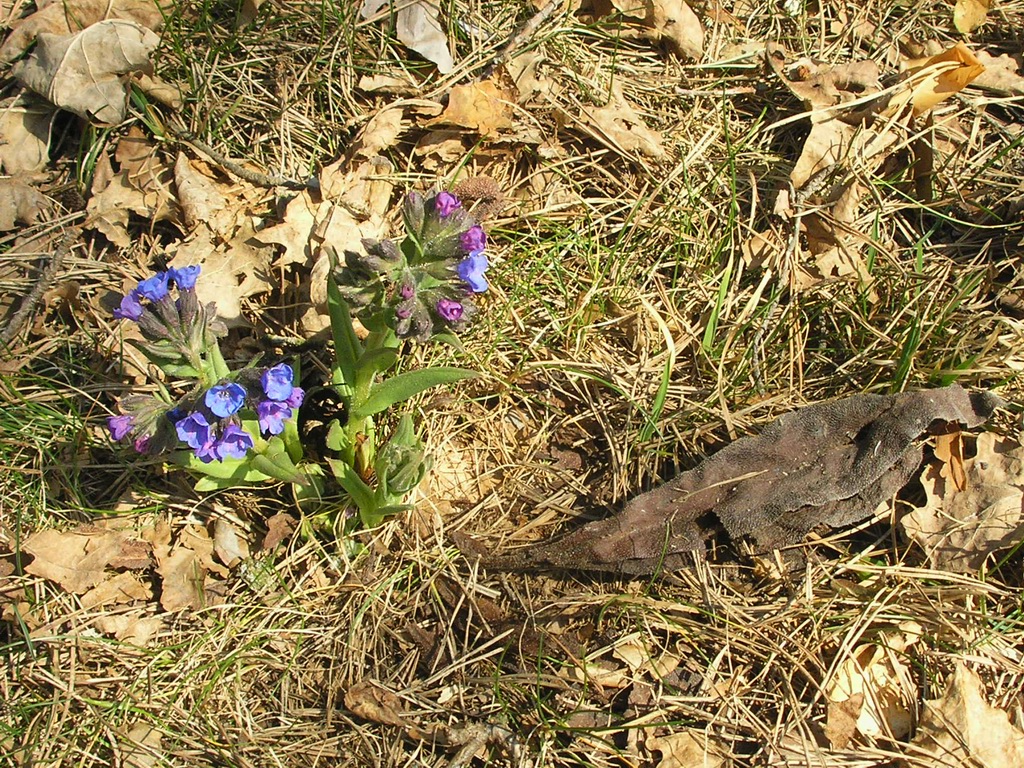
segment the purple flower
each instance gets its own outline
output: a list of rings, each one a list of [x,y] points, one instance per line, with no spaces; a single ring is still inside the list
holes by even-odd
[[[462,318],[464,310],[463,305],[457,301],[445,298],[438,299],[436,307],[438,314],[445,320],[451,323],[456,323]]]
[[[213,386],[206,392],[204,400],[207,407],[218,417],[225,418],[234,414],[243,406],[246,395],[246,391],[239,383],[231,382]]]
[[[269,368],[262,374],[261,381],[264,390],[268,398],[273,401],[285,401],[290,395],[292,390],[293,370],[287,363],[281,363],[273,367]]]
[[[293,408],[299,408],[302,404],[304,400],[304,389],[297,387],[293,387],[292,391],[286,401],[285,401],[287,405]]]
[[[468,256],[457,264],[456,271],[458,275],[469,287],[471,291],[478,293],[486,291],[488,287],[488,283],[484,274],[489,267],[486,256],[481,253],[477,253]]]
[[[168,271],[169,280],[174,282],[179,290],[189,290],[193,289],[201,270],[200,265],[191,265],[180,268],[170,268]]]
[[[122,440],[131,430],[134,426],[134,417],[129,414],[108,417],[107,424],[112,437],[116,441]]]
[[[251,435],[236,424],[228,424],[215,446],[213,451],[215,458],[222,461],[226,458],[243,459],[248,451],[254,446],[254,441]]]
[[[150,447],[151,437],[150,435],[142,435],[134,439],[133,446],[136,451],[141,454],[147,453]]]
[[[434,201],[435,212],[442,218],[447,218],[456,209],[461,207],[461,203],[456,196],[446,191],[442,191],[435,196]]]
[[[190,447],[196,451],[198,457],[201,451],[209,448],[213,441],[209,422],[203,414],[197,411],[190,414],[176,423],[176,430],[178,437]]]
[[[170,276],[168,272],[160,272],[147,279],[142,281],[138,284],[137,293],[153,302],[159,301],[168,294]]]
[[[471,255],[478,255],[486,247],[486,235],[482,227],[478,225],[474,225],[461,234],[460,239],[460,243],[463,249]]]
[[[407,300],[412,299],[415,295],[415,288],[412,284],[405,283],[400,287],[399,292],[402,299]]]
[[[121,301],[120,306],[113,311],[113,315],[117,318],[138,321],[143,315],[144,309],[140,301],[140,294],[137,290],[133,290],[124,296]]]
[[[261,431],[274,435],[280,434],[284,429],[284,421],[291,417],[293,409],[285,403],[272,400],[265,400],[257,404],[256,409]]]

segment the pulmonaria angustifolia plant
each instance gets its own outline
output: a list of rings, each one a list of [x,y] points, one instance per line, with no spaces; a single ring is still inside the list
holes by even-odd
[[[414,192],[407,196],[403,211],[407,235],[399,246],[390,240],[363,240],[363,252],[345,251],[345,266],[337,273],[341,294],[366,327],[379,330],[383,325],[391,328],[399,339],[429,340],[461,329],[470,322],[476,313],[475,295],[487,291],[486,233],[455,195],[442,191],[427,200]]]
[[[201,476],[196,489],[207,490],[278,480],[291,483],[302,510],[314,509],[307,524],[345,534],[358,524],[374,527],[387,515],[407,507],[405,502],[432,465],[410,414],[396,414],[386,440],[379,435],[377,421],[405,401],[428,388],[474,376],[473,371],[445,365],[399,371],[403,345],[441,339],[459,347],[457,335],[478,312],[477,298],[488,289],[487,235],[461,200],[447,191],[425,197],[410,193],[404,204],[405,237],[400,240],[364,240],[362,252],[349,251],[328,277],[328,306],[335,351],[330,380],[312,401],[329,401],[337,406],[317,429],[319,445],[304,445],[298,427],[298,411],[305,398],[292,365],[283,362],[261,367],[254,362],[232,371],[224,360],[218,341],[227,333],[212,304],[202,304],[194,293],[200,267],[173,268],[148,278],[123,297],[114,315],[138,324],[143,340],[133,343],[163,374],[156,395],[132,394],[121,399],[119,413],[107,421],[113,439],[129,441],[140,452],[166,455]],[[361,337],[356,335],[352,318],[357,318],[368,331]]]
[[[304,484],[311,482],[295,463],[301,460],[302,451],[294,424],[297,410],[303,401],[304,391],[293,384],[294,371],[286,362],[267,367],[246,366],[236,371],[229,370],[218,344],[227,329],[217,317],[215,305],[200,302],[194,289],[201,272],[199,266],[168,269],[142,281],[122,298],[114,316],[137,324],[143,340],[129,340],[164,375],[157,383],[158,394],[132,394],[120,399],[120,414],[108,418],[108,428],[115,441],[128,440],[139,453],[162,454],[205,475],[198,487],[209,489],[274,478]]]

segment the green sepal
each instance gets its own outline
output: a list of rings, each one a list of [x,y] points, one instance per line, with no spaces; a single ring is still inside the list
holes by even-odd
[[[373,491],[347,462],[335,459],[327,459],[334,475],[339,484],[348,494],[359,510],[363,523],[369,527],[368,521],[375,517],[376,509],[376,499]]]

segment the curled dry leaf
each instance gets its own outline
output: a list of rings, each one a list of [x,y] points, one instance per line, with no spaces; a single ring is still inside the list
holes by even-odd
[[[134,22],[151,30],[159,31],[163,25],[164,15],[160,3],[153,0],[66,0],[62,2],[37,3],[38,10],[15,24],[11,33],[0,48],[0,60],[11,62],[20,57],[41,33],[66,35],[76,32],[106,19],[117,19]]]
[[[967,573],[977,571],[991,554],[1013,546],[1024,538],[1024,449],[1014,440],[986,432],[977,437],[975,457],[963,461],[967,489],[960,492],[944,473],[945,464],[941,461],[929,464],[920,479],[926,494],[926,503],[904,517],[900,523],[908,537],[922,547],[935,568]]]
[[[984,51],[979,51],[976,56],[985,70],[971,83],[976,87],[995,92],[1004,95],[1011,95],[1015,96],[1024,95],[1024,78],[1020,73],[1020,65],[1017,59],[1007,54],[996,57]]]
[[[403,709],[401,699],[395,694],[381,687],[373,681],[365,680],[352,686],[346,691],[344,701],[347,708],[361,718],[374,722],[402,727],[408,725],[402,716]]]
[[[978,58],[962,43],[958,43],[950,49],[925,59],[908,62],[903,78],[903,88],[891,97],[882,116],[894,116],[908,104],[912,105],[912,115],[918,116],[954,95],[970,84],[984,72],[985,68]]]
[[[917,689],[912,672],[903,660],[905,651],[921,637],[923,630],[917,622],[907,621],[900,624],[898,630],[886,632],[878,642],[859,645],[839,667],[832,678],[824,687],[828,702],[828,716],[826,733],[834,749],[845,749],[848,743],[858,734],[868,737],[886,736],[897,739],[904,737],[910,732],[913,721],[913,703],[917,697]]]
[[[46,197],[34,187],[17,178],[1,178],[0,183],[0,232],[10,231],[17,228],[18,223],[30,225],[36,222],[39,218],[40,213],[46,209],[48,204]]]
[[[594,131],[597,138],[622,154],[629,156],[636,152],[651,158],[659,158],[665,156],[660,134],[650,129],[617,87],[613,87],[611,100],[604,106],[583,111],[583,117]]]
[[[969,34],[984,24],[991,4],[991,0],[956,0],[953,12],[953,19],[956,29],[962,33]]]
[[[473,130],[483,135],[491,134],[512,126],[512,114],[518,95],[492,78],[481,81],[453,87],[450,93],[448,104],[441,116],[435,119],[427,121],[426,125],[444,124],[455,125]]]
[[[649,750],[661,753],[661,759],[655,764],[657,768],[726,768],[729,764],[726,760],[710,748],[709,740],[705,732],[693,729],[688,729],[683,731],[647,740],[645,745]]]
[[[919,727],[911,743],[915,754],[929,756],[939,765],[959,766],[980,765],[986,768],[1018,768],[1024,764],[1024,731],[1014,725],[1005,711],[989,704],[985,697],[982,681],[975,672],[958,663],[942,697],[937,700],[926,701]]]
[[[734,539],[747,538],[761,551],[798,543],[817,526],[839,527],[863,520],[891,498],[918,471],[923,453],[916,441],[934,420],[959,421],[969,426],[982,424],[1002,401],[988,393],[969,393],[957,385],[887,396],[863,394],[794,410],[768,425],[758,436],[738,439],[694,468],[627,503],[618,515],[588,524],[555,541],[535,545],[504,555],[483,554],[484,566],[510,568],[558,567],[641,574],[688,567],[695,553],[703,553],[706,539],[723,528]],[[481,552],[473,541],[460,536],[460,546]]]
[[[404,3],[399,8],[396,18],[396,35],[404,45],[435,64],[440,74],[449,74],[454,68],[454,62],[442,24],[439,17],[440,6],[437,0],[415,0],[414,2]]]
[[[601,17],[618,10],[625,18],[638,22],[641,36],[656,42],[665,40],[676,54],[697,60],[703,55],[704,45],[704,33],[699,19],[687,3],[682,0],[599,0],[593,3],[595,15]]]
[[[4,173],[11,175],[35,173],[45,168],[49,161],[50,132],[57,112],[51,105],[26,92],[4,101],[0,107],[0,163]]]
[[[28,58],[15,65],[11,73],[20,83],[43,96],[57,106],[85,118],[111,124],[123,122],[126,112],[127,95],[122,76],[134,72],[150,72],[152,68],[149,57],[159,43],[159,37],[150,30],[130,21],[110,20],[100,22],[72,35],[40,34],[35,48]]]

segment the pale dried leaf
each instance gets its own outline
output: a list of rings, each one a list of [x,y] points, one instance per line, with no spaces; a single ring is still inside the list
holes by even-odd
[[[963,434],[954,424],[954,430],[936,436],[934,452],[936,459],[942,463],[940,474],[957,491],[965,491],[968,484],[964,462],[964,445]]]
[[[39,220],[39,216],[48,206],[47,198],[34,187],[17,178],[1,178],[0,183],[0,233],[16,229],[19,223],[24,224],[32,224]]]
[[[164,626],[161,618],[157,616],[143,617],[140,610],[129,613],[104,614],[97,617],[94,622],[97,629],[105,634],[114,636],[118,640],[135,646],[144,647],[148,646]]]
[[[953,12],[954,25],[958,31],[968,35],[986,22],[991,0],[956,0]]]
[[[178,546],[165,555],[158,550],[156,572],[161,578],[161,589],[160,604],[167,612],[176,612],[187,608],[198,609],[204,606],[206,570],[202,568],[199,557],[195,551],[186,547]]]
[[[33,556],[33,561],[25,567],[26,572],[52,580],[69,592],[82,595],[106,578],[105,570],[112,559],[120,554],[123,540],[127,537],[127,533],[116,531],[67,531],[45,530],[32,535],[23,545],[23,550]]]
[[[280,544],[288,540],[297,525],[295,518],[283,512],[279,512],[267,519],[267,533],[263,540],[262,547],[263,550],[271,550],[275,548]]]
[[[159,43],[159,37],[150,30],[130,21],[109,20],[100,22],[72,35],[39,34],[35,48],[28,58],[15,65],[11,73],[19,82],[43,96],[57,106],[85,118],[111,124],[123,122],[126,113],[127,95],[121,76],[133,72],[151,72],[149,56]]]
[[[640,28],[640,35],[655,42],[665,40],[676,54],[697,60],[702,56],[704,47],[704,33],[699,19],[687,3],[682,0],[605,0],[594,4],[595,13],[599,16],[606,15],[614,9],[638,24]]]
[[[240,29],[246,27],[255,19],[258,14],[259,9],[265,0],[243,0],[242,5],[235,27]]]
[[[418,92],[417,84],[407,76],[380,74],[362,75],[357,84],[357,89],[366,92],[376,92],[404,96],[411,96]]]
[[[398,696],[391,692],[382,688],[372,681],[366,680],[352,686],[346,691],[344,699],[346,707],[356,715],[368,721],[404,727],[407,723],[402,718],[403,707]]]
[[[36,173],[46,167],[49,161],[50,134],[57,111],[49,104],[33,97],[26,92],[4,101],[0,115],[0,164],[4,173],[11,175]]]
[[[914,115],[918,116],[954,95],[970,84],[984,72],[985,68],[977,57],[962,42],[941,53],[922,60],[910,61],[904,74],[903,89],[892,96],[882,115],[894,115],[910,103]]]
[[[229,202],[227,198],[218,188],[214,181],[197,170],[184,153],[179,153],[174,166],[174,175],[178,201],[183,213],[185,225],[191,230],[205,223],[217,234],[223,237],[229,236],[237,226],[237,221],[232,212],[228,210]]]
[[[439,4],[434,0],[418,0],[399,8],[396,20],[396,35],[403,44],[435,64],[440,74],[449,74],[454,68],[454,63],[445,33],[439,18]]]
[[[389,106],[376,113],[366,124],[359,133],[352,145],[353,152],[367,158],[377,155],[384,150],[392,148],[405,128],[404,112],[401,107]]]
[[[910,732],[913,722],[913,705],[917,692],[910,669],[903,661],[903,653],[921,637],[923,630],[917,622],[907,621],[900,624],[899,628],[885,633],[880,642],[860,645],[838,668],[824,688],[829,703],[828,730],[834,748],[842,748],[857,732],[868,737],[887,736],[891,738],[901,738]],[[854,724],[854,730],[849,729],[851,719]]]
[[[982,681],[975,672],[958,663],[941,699],[926,701],[917,732],[912,741],[916,754],[931,755],[940,765],[981,765],[987,768],[1018,768],[1024,764],[1024,732],[1011,723],[1007,712],[989,704],[985,697]]]
[[[683,731],[647,740],[646,745],[649,750],[661,753],[662,757],[656,764],[656,768],[725,768],[730,764],[727,760],[714,752],[710,747],[708,737],[703,731],[689,729]]]
[[[926,503],[903,518],[902,525],[906,534],[924,549],[934,567],[964,573],[977,571],[991,554],[1013,546],[1024,537],[1024,449],[1013,440],[990,433],[983,433],[977,437],[976,457],[965,461],[967,491],[960,492],[943,476],[941,463],[928,464],[920,479],[926,493]]]
[[[223,518],[217,518],[214,527],[214,550],[219,560],[230,569],[250,556],[248,543],[231,522]]]
[[[128,743],[121,746],[121,765],[125,768],[151,768],[164,763],[165,754],[162,745],[163,733],[148,723],[140,722],[131,727],[127,735]]]
[[[1024,95],[1024,78],[1020,73],[1020,65],[1016,58],[1007,54],[996,57],[984,51],[980,51],[976,54],[979,61],[985,69],[972,83],[976,87],[985,89],[1005,95]]]
[[[584,111],[583,117],[595,128],[598,135],[612,147],[625,154],[636,152],[651,158],[661,158],[664,154],[660,134],[650,129],[632,106],[625,98],[619,89],[613,87],[611,100],[605,106]]]
[[[426,123],[427,125],[444,124],[456,125],[476,131],[483,135],[492,134],[512,126],[512,116],[517,94],[505,88],[492,78],[486,80],[453,87],[450,93],[448,104],[441,116]]]
[[[205,224],[197,228],[191,238],[168,249],[170,255],[169,266],[180,268],[187,265],[198,264],[202,266],[202,279],[197,282],[195,291],[203,303],[215,303],[218,316],[229,326],[246,325],[241,309],[244,298],[271,290],[270,262],[274,251],[258,238],[251,220],[245,219],[230,239],[225,241]]]
[[[135,22],[156,32],[162,28],[164,19],[160,3],[149,0],[76,0],[72,3],[59,2],[37,3],[38,11],[17,22],[7,39],[0,48],[0,59],[11,62],[20,57],[36,39],[40,33],[63,35],[71,34],[106,19],[118,19]]]
[[[101,582],[82,596],[80,602],[84,608],[90,608],[149,600],[152,596],[152,591],[149,585],[144,583],[134,574],[127,572],[123,572]]]

